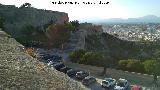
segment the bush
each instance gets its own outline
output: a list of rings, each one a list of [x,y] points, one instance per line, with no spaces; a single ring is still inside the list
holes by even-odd
[[[147,73],[152,74],[153,74],[153,73],[155,70],[156,65],[156,61],[154,60],[147,60],[143,62],[144,68]]]
[[[70,55],[70,59],[71,61],[77,63],[80,59],[81,61],[81,59],[86,52],[85,50],[81,49],[73,51]]]
[[[126,60],[120,60],[118,64],[119,69],[126,70],[127,70],[126,65],[127,67],[128,61]]]
[[[104,59],[103,55],[102,55],[98,53],[91,52],[87,52],[86,54],[85,52],[85,56],[84,54],[82,58],[79,62],[80,63],[89,65],[100,66],[104,66]]]
[[[127,66],[126,66],[129,72],[130,71],[137,72],[144,73],[144,67],[142,63],[141,64],[140,60],[128,60]]]
[[[104,63],[104,58],[102,54],[93,52],[86,52],[85,50],[81,49],[77,50],[76,50],[70,54],[70,59],[72,62],[77,63],[89,65],[100,66],[104,66],[105,62]]]
[[[129,71],[134,72],[144,73],[145,72],[144,67],[144,66],[140,60],[134,60],[130,59],[128,60],[120,60],[118,64],[119,68],[120,69]]]

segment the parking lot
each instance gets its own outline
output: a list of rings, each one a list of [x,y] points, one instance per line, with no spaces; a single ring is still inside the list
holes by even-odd
[[[55,63],[50,63],[51,64],[57,65],[55,64],[58,63],[58,64],[63,62],[64,65],[58,66],[58,69],[57,66],[52,66],[59,71],[60,71],[60,68],[65,66],[66,68],[67,66],[69,70],[70,68],[74,69],[78,69],[83,71],[83,70],[88,72],[90,75],[91,76],[95,77],[97,81],[95,82],[97,83],[94,83],[88,86],[87,87],[92,90],[104,90],[106,89],[102,88],[101,83],[103,79],[107,77],[110,78],[110,77],[115,79],[118,80],[119,78],[123,78],[128,80],[131,86],[132,85],[137,84],[143,86],[143,90],[160,90],[160,89],[151,89],[152,85],[152,83],[153,77],[149,76],[139,75],[128,72],[128,73],[126,72],[113,69],[107,69],[107,73],[106,76],[101,76],[100,73],[102,73],[103,69],[103,67],[98,67],[86,65],[84,65],[68,62],[70,61],[63,61],[59,59],[63,59],[62,58],[61,56],[53,55],[51,57],[47,54],[43,55],[42,56],[41,61],[48,64],[49,66],[49,62],[49,61],[53,61]],[[82,82],[82,80],[77,80],[76,78],[72,78],[71,76],[71,78],[76,80],[77,81]],[[113,90],[113,87],[109,89],[109,90]],[[65,70],[67,68],[63,69]],[[62,72],[64,72],[63,70]],[[129,89],[130,90],[130,86]],[[65,72],[66,74],[66,71]]]
[[[129,90],[130,90],[131,86],[137,84],[142,86],[142,90],[160,90],[160,88],[155,89],[152,85],[153,85],[152,83],[153,77],[151,76],[140,75],[128,72],[126,72],[119,70],[111,69],[107,69],[107,75],[105,76],[100,76],[100,74],[103,70],[103,67],[98,67],[87,65],[78,64],[69,62],[66,62],[65,64],[71,67],[79,69],[84,69],[88,71],[89,71],[92,76],[96,77],[97,81],[97,83],[89,86],[90,89],[91,87],[91,90],[106,90],[102,88],[101,85],[102,80],[106,77],[111,77],[116,79],[117,81],[120,78],[124,78],[128,80],[130,84],[130,86]],[[160,86],[160,78],[158,78],[159,83],[158,83]],[[109,89],[112,90],[113,90],[113,88]]]

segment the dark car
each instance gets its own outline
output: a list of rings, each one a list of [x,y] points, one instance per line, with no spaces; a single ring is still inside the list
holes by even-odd
[[[95,78],[91,76],[89,76],[85,77],[82,81],[82,84],[88,86],[96,82],[96,79]]]
[[[50,59],[50,55],[49,54],[45,54],[40,57],[44,60],[46,60]]]
[[[70,77],[72,78],[76,76],[76,73],[80,71],[81,70],[75,69],[72,69],[68,70],[66,74]]]
[[[56,62],[62,62],[62,57],[57,55],[53,55],[49,58],[53,61]]]
[[[60,71],[64,73],[67,73],[68,70],[73,69],[71,68],[66,66],[66,67],[61,68]]]
[[[62,68],[66,66],[62,63],[56,63],[58,64],[54,64],[53,66],[56,70],[60,71],[61,67]]]
[[[80,71],[76,73],[76,78],[80,80],[84,79],[85,77],[89,76],[89,73],[85,71]]]

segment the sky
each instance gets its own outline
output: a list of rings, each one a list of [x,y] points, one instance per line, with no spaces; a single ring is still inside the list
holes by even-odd
[[[107,19],[112,18],[121,18],[125,19],[130,18],[142,17],[148,15],[153,15],[160,16],[160,0],[0,0],[1,5],[2,4],[9,5],[15,5],[18,7],[22,5],[22,4],[26,2],[31,3],[32,6],[36,8],[51,10],[56,11],[64,12],[68,13],[70,20],[88,21],[89,20]],[[69,4],[65,5],[54,4],[51,2],[57,2],[59,1],[63,2],[67,1],[70,2],[70,1],[74,2],[78,2],[81,4],[77,5],[73,5]],[[92,5],[88,5],[82,4],[84,1],[87,2],[93,2],[97,4]],[[105,2],[109,2],[109,4],[104,4],[106,5],[99,4],[100,1]]]

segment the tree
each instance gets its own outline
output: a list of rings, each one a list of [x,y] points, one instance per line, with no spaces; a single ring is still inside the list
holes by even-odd
[[[83,56],[86,52],[86,51],[82,49],[77,49],[79,50],[76,50],[69,54],[71,55],[69,56],[71,61],[76,63],[80,61]]]
[[[65,28],[71,31],[75,31],[76,27],[70,23],[65,23]]]
[[[76,27],[74,28],[78,28],[79,26],[80,25],[78,20],[73,20],[75,21],[70,21],[70,23],[74,26]]]
[[[45,33],[47,38],[48,38],[48,44],[49,44],[48,48],[50,48],[52,46],[59,47],[60,45],[64,46],[62,45],[69,39],[70,35],[70,34],[69,30],[67,30],[64,24],[53,24],[51,25],[47,28]]]
[[[31,7],[31,4],[29,3],[25,3],[19,7],[22,8]]]
[[[81,58],[80,63],[86,64],[89,65],[99,66],[103,66],[103,63],[105,63],[104,60],[104,58],[102,54],[93,52],[86,52],[84,56],[83,54],[82,60]]]
[[[155,61],[155,65],[153,73],[154,77],[153,79],[155,86],[158,86],[157,82],[158,78],[158,75],[160,75],[160,49],[158,47],[155,51],[154,55],[153,53]]]
[[[155,60],[148,60],[143,63],[144,65],[145,70],[150,74],[153,74],[154,78],[153,76],[153,82],[157,87],[157,83],[158,75],[160,75],[160,63]]]

